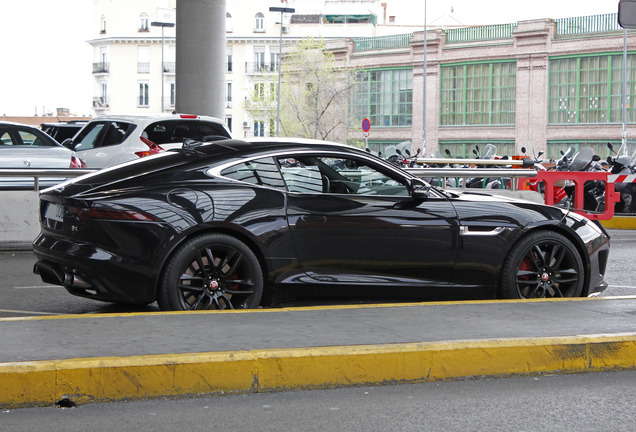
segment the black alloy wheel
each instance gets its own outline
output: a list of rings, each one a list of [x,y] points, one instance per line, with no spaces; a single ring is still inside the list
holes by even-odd
[[[261,299],[263,290],[263,276],[258,260],[250,248],[236,238],[222,234],[207,234],[189,240],[177,250],[166,266],[157,301],[161,310],[172,310],[245,309],[258,307]]]
[[[515,299],[574,297],[582,296],[584,281],[584,270],[581,256],[571,241],[561,234],[549,231],[537,231],[522,238],[511,250],[503,266],[499,293],[500,297]]]

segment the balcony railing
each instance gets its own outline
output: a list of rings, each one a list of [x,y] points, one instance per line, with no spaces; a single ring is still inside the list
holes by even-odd
[[[380,49],[403,48],[408,47],[413,36],[413,33],[407,34],[395,35],[389,36],[377,37],[353,38],[354,45],[354,51],[366,51]]]
[[[279,71],[276,63],[245,63],[245,73],[270,73]]]
[[[139,73],[146,74],[150,72],[150,63],[148,62],[138,62],[137,66],[137,72]]]
[[[517,24],[500,24],[498,25],[494,25],[458,28],[454,29],[450,29],[446,31],[446,42],[449,43],[468,42],[489,40],[506,39],[512,38],[512,32],[516,25]]]
[[[107,98],[99,97],[95,97],[93,98],[93,102],[92,104],[94,109],[105,109],[109,107],[108,99]]]
[[[176,71],[176,62],[164,62],[163,65],[163,69],[164,73],[175,73]]]
[[[108,73],[109,71],[109,63],[107,62],[101,62],[97,63],[93,63],[93,74],[104,73]]]
[[[558,36],[565,35],[571,35],[587,33],[593,33],[614,32],[623,30],[618,23],[617,13],[610,13],[606,14],[556,19],[556,33]]]

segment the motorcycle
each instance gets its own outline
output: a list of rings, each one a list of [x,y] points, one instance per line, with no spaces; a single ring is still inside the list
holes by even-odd
[[[608,142],[607,147],[615,156],[608,156],[607,161],[612,174],[629,175],[636,173],[636,142],[627,141],[619,148],[618,152],[615,152],[612,144]],[[615,213],[632,213],[636,212],[636,183],[615,183],[615,191],[620,194],[620,201],[615,204]]]

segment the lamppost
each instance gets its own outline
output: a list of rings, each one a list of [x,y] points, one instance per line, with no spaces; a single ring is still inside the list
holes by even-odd
[[[175,23],[165,22],[151,22],[151,26],[161,27],[161,112],[164,113],[164,85],[165,87],[164,78],[165,74],[164,61],[164,30],[166,26],[170,28],[175,27]]]
[[[281,82],[281,74],[282,52],[282,44],[283,22],[283,13],[295,13],[295,8],[277,7],[270,7],[269,10],[271,12],[280,12],[280,40],[279,45],[278,68],[278,78],[277,101],[277,107],[276,130],[276,137],[280,136],[279,135],[280,121],[280,104]]]

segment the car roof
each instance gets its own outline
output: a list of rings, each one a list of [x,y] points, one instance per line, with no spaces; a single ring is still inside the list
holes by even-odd
[[[20,123],[5,121],[0,121],[0,126],[14,126],[25,127],[33,129],[39,129],[36,127],[31,125]]]
[[[142,115],[128,114],[117,115],[111,114],[94,117],[91,121],[123,121],[137,123],[141,122],[148,123],[164,120],[205,120],[224,124],[223,120],[215,117],[184,114],[163,114],[159,113],[157,114],[146,114]]]

